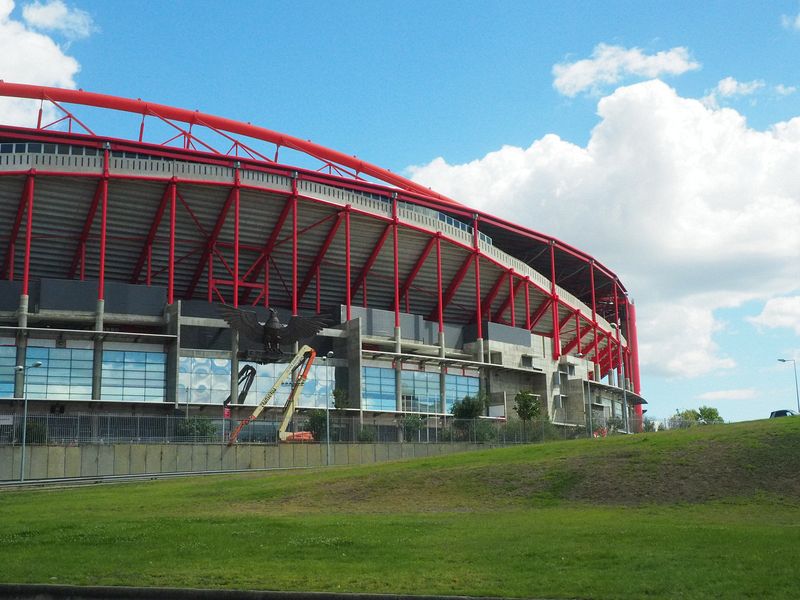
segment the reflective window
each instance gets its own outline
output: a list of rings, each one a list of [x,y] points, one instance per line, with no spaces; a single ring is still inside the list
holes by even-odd
[[[25,394],[32,399],[79,400],[91,400],[91,376],[92,350],[80,349],[32,347],[27,350],[26,363]],[[14,371],[17,349],[13,346],[0,346],[0,397],[14,397]],[[89,366],[88,375],[82,367],[87,361]],[[37,362],[42,362],[40,367],[32,366]]]
[[[440,412],[440,406],[439,373],[419,371],[403,371],[401,381],[402,405],[404,411],[428,413]]]
[[[396,374],[393,368],[362,367],[362,390],[363,406],[365,410],[380,411],[395,411],[396,407],[395,378]]]
[[[149,402],[161,402],[165,401],[166,381],[166,354],[161,352],[125,351],[105,350],[103,354],[101,399],[105,400]]]
[[[462,400],[465,396],[475,397],[479,392],[479,377],[474,377],[448,374],[445,381],[446,393],[446,411],[448,414],[452,413],[453,404],[458,400]]]

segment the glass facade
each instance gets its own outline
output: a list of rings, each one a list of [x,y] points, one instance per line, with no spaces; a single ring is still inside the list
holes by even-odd
[[[401,371],[402,408],[404,412],[441,413],[440,376],[439,372],[409,371]],[[396,372],[393,368],[370,367],[362,367],[362,395],[365,410],[380,411],[396,411],[395,378]],[[478,394],[480,386],[478,376],[471,376],[447,374],[445,379],[446,401],[446,413],[451,413],[454,402],[466,396],[474,396]]]
[[[85,400],[91,399],[92,383],[92,350],[80,349],[36,347],[32,346],[27,349],[25,389],[28,399]],[[0,346],[0,397],[9,398],[14,397],[14,370],[16,358],[16,348],[12,346]],[[37,362],[41,362],[41,367],[31,367]]]
[[[166,382],[166,353],[160,352],[103,350],[101,399],[111,401],[162,402],[165,400]]]
[[[396,411],[395,374],[395,369],[371,367],[362,367],[362,392],[363,406],[365,410],[376,411]]]
[[[441,412],[441,398],[439,386],[440,374],[435,372],[413,371],[401,371],[401,390],[403,411],[408,412],[435,413]]]
[[[209,358],[181,357],[179,363],[178,401],[182,403],[187,401],[194,404],[212,404],[221,405],[230,394],[230,379],[231,361],[227,359]],[[307,380],[301,391],[298,406],[304,408],[324,408],[327,397],[333,406],[332,392],[335,378],[334,368],[315,363],[310,369]],[[277,378],[286,367],[285,363],[261,365],[253,363],[240,362],[240,368],[247,364],[256,368],[256,378],[245,401],[245,405],[257,405],[272,386]],[[287,400],[291,389],[291,383],[287,379],[270,402],[268,406],[283,406]]]
[[[0,346],[0,398],[14,398],[14,379],[16,354],[16,350],[15,346],[9,345]]]
[[[446,377],[446,411],[448,414],[452,412],[453,404],[467,396],[474,397],[478,394],[480,389],[478,377],[472,377],[448,374]]]

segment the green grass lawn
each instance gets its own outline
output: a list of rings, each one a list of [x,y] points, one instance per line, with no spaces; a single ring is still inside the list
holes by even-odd
[[[53,583],[321,591],[425,593],[570,598],[798,598],[800,530],[800,418],[700,428],[695,430],[521,447],[370,466],[286,473],[238,475],[0,494],[0,581],[21,583]]]

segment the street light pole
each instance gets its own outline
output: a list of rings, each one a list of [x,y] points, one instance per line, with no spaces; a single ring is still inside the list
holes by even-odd
[[[796,394],[798,412],[800,415],[800,389],[798,386],[798,380],[796,363],[796,359],[782,359],[778,359],[779,362],[786,363],[791,362],[793,365],[795,382]]]
[[[334,352],[330,351],[322,357],[323,363],[325,369],[326,385],[325,391],[326,405],[326,465],[330,465],[331,460],[330,449],[330,400],[329,385],[330,381],[327,360],[332,357]]]
[[[26,451],[27,410],[28,404],[27,383],[27,373],[24,373],[27,368],[23,365],[17,365],[14,369],[18,372],[24,372],[23,402],[24,408],[23,413],[22,432],[21,449],[20,472],[20,482],[24,482],[25,455]],[[42,361],[36,361],[31,366],[31,368],[37,368],[42,366]]]

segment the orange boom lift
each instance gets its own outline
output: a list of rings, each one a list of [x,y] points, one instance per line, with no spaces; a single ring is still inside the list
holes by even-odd
[[[249,417],[241,421],[231,434],[227,444],[229,447],[233,445],[242,429],[251,422],[257,419],[266,407],[277,391],[290,374],[297,369],[302,368],[300,375],[292,384],[291,390],[283,409],[283,417],[278,432],[278,436],[281,441],[312,441],[313,438],[309,432],[288,433],[286,430],[295,410],[297,398],[307,379],[308,374],[316,356],[316,350],[304,344],[289,362],[286,367]]]

